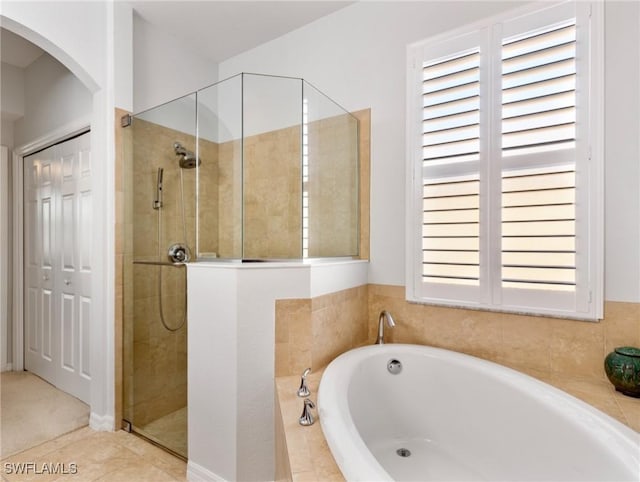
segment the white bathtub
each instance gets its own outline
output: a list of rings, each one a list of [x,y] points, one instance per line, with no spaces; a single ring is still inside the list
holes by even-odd
[[[345,478],[350,481],[396,480],[401,481],[539,481],[640,480],[640,435],[607,415],[563,392],[526,375],[488,361],[446,350],[414,345],[386,344],[355,349],[336,358],[326,369],[322,377],[318,395],[319,419],[330,449]],[[387,370],[387,362],[397,358],[402,364],[402,372],[394,375]],[[406,458],[397,454],[398,449],[408,449],[412,454]]]

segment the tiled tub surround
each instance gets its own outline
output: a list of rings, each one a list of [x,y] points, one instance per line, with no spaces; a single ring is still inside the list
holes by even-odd
[[[575,396],[640,432],[640,400],[617,393],[604,375],[603,362],[606,355],[617,346],[626,345],[640,346],[640,303],[605,302],[605,318],[597,323],[441,307],[406,302],[404,287],[370,284],[309,300],[279,300],[276,304],[276,381],[293,481],[322,480],[342,480],[328,449],[318,423],[310,427],[300,427],[297,422],[302,408],[301,399],[295,396],[303,368],[312,367],[313,372],[308,378],[312,400],[316,401],[318,384],[323,370],[329,361],[345,351],[374,341],[377,333],[378,315],[383,308],[391,312],[397,325],[385,332],[386,342],[424,344],[466,353],[505,365],[539,379]],[[368,333],[364,340],[359,335],[365,316]],[[313,306],[322,307],[313,318]],[[348,317],[340,314],[352,310]]]
[[[368,325],[367,316],[367,285],[309,299],[283,300],[276,300],[276,321],[275,376],[298,375],[309,366],[314,371],[327,365],[332,359],[351,348],[365,344],[367,340]]]
[[[397,321],[396,327],[388,331],[389,342],[431,345],[465,353],[489,360],[541,377],[560,376],[606,380],[603,365],[605,356],[616,347],[625,345],[640,346],[640,303],[605,302],[604,319],[599,322],[592,322],[441,307],[406,302],[404,287],[369,284],[369,339],[375,339],[377,317],[381,309],[389,310]]]
[[[285,440],[280,442],[286,450],[288,461],[281,461],[279,466],[284,468],[275,480],[290,480],[294,482],[341,481],[345,480],[335,462],[322,432],[319,419],[311,427],[302,427],[297,422],[302,410],[302,398],[297,397],[296,392],[300,381],[299,376],[282,376],[275,379],[279,401]],[[627,397],[615,391],[609,383],[602,380],[557,377],[538,377],[535,377],[566,392],[586,402],[629,426],[635,430],[640,432],[640,400]],[[312,373],[307,380],[311,392],[310,399],[317,401],[318,387],[324,368]]]
[[[284,376],[276,378],[276,385],[279,402],[280,413],[275,415],[281,416],[286,439],[283,443],[287,451],[288,461],[282,461],[279,466],[283,467],[282,471],[276,474],[276,481],[282,481],[287,480],[295,482],[340,482],[345,480],[332,455],[323,434],[317,414],[317,409],[311,411],[317,420],[313,425],[305,427],[299,425],[298,420],[302,411],[303,399],[296,395],[300,380],[299,376]],[[308,375],[307,382],[311,393],[309,398],[316,403],[319,384],[324,368]]]

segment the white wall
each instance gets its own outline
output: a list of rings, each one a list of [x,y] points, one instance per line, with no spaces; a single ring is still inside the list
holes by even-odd
[[[523,2],[359,2],[288,34],[221,63],[219,69],[220,79],[243,71],[303,77],[350,111],[372,107],[371,141],[371,248],[370,283],[404,285],[405,227],[405,64],[407,44],[423,39],[514,7]],[[606,98],[607,108],[606,155],[607,195],[606,298],[612,300],[640,301],[640,228],[640,202],[638,198],[638,85],[638,48],[639,42],[638,2],[607,2],[607,59]]]
[[[115,63],[114,68],[114,103],[116,107],[123,109],[129,112],[133,112],[133,10],[130,4],[120,1],[113,3],[114,11],[114,59]]]
[[[106,41],[108,37],[107,12],[106,2],[87,2],[79,1],[57,2],[44,1],[16,2],[2,2],[0,10],[4,27],[28,39],[49,53],[56,52],[55,57],[74,73],[93,92],[107,76],[108,67],[107,62]]]
[[[2,107],[2,114],[0,138],[0,144],[12,149],[14,145],[14,121],[24,115],[24,70],[18,67],[5,63],[1,63],[0,68],[0,104]]]
[[[32,42],[53,56],[75,74],[92,95],[91,124],[93,218],[94,224],[92,239],[94,263],[91,291],[94,295],[91,311],[91,365],[92,373],[90,426],[95,429],[112,429],[114,425],[114,250],[114,205],[115,201],[114,178],[114,69],[117,60],[114,55],[114,2],[16,2],[0,2],[0,25]],[[13,232],[16,243],[13,247],[20,246],[20,230]],[[49,132],[49,137],[57,135],[59,131]],[[21,346],[19,338],[13,347]],[[14,305],[14,313],[22,307]],[[20,287],[17,281],[13,287]]]
[[[1,99],[2,111],[15,118],[24,115],[24,70],[18,67],[3,62],[0,67],[0,75]]]
[[[606,245],[605,268],[605,299],[620,301],[640,301],[640,87],[640,2],[607,2],[605,9],[606,21],[605,54],[606,84],[605,103],[605,143],[606,147],[605,168],[605,241]]]
[[[17,146],[24,145],[42,137],[60,127],[83,119],[89,124],[93,107],[93,95],[69,70],[46,52],[24,70],[24,116],[15,122],[14,131],[14,141]]]
[[[161,31],[134,13],[133,22],[133,58],[134,62],[133,73],[133,111],[137,113],[157,106],[200,89],[216,82],[218,78],[218,71],[216,63],[197,55],[187,48],[183,47],[177,39]],[[188,26],[178,21],[176,28],[188,28]]]

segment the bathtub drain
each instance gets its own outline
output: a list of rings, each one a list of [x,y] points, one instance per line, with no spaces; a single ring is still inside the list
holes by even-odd
[[[396,450],[397,455],[398,455],[401,457],[409,457],[411,454],[410,450],[406,448],[401,448]]]

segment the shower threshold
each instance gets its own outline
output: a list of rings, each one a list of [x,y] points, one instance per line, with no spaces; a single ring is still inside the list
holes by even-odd
[[[149,423],[141,427],[130,424],[131,429],[130,432],[140,437],[179,458],[187,462],[188,453],[187,448],[187,407],[183,407]]]

